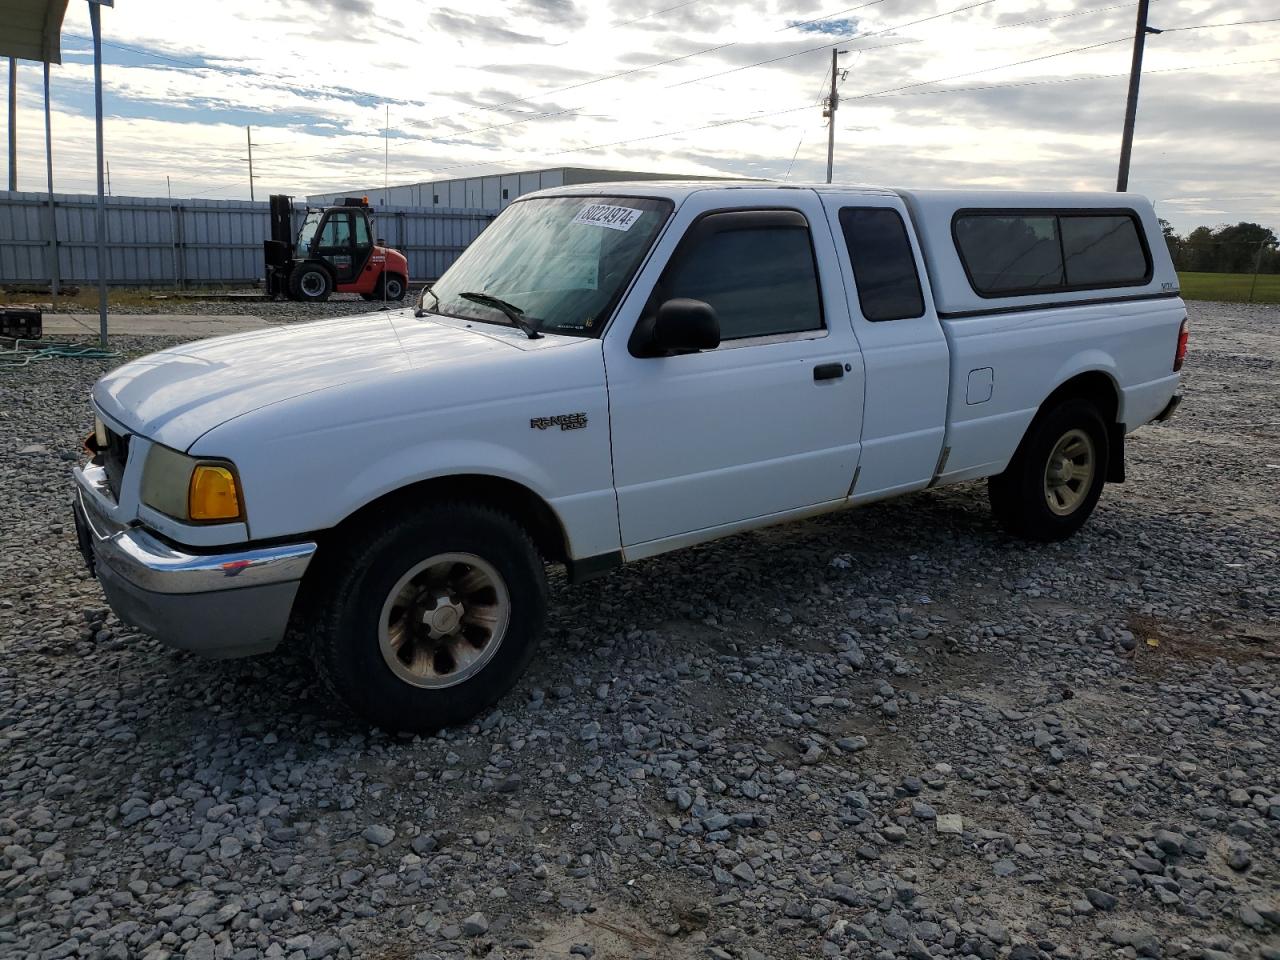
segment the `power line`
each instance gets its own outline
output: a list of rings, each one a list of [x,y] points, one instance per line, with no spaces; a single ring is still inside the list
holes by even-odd
[[[978,0],[975,2],[940,13],[851,38],[847,37],[831,42],[750,64],[736,67],[669,85],[675,87],[699,82],[754,68],[779,62],[809,53],[831,49],[847,43],[856,42],[952,15],[988,5],[998,0]]]
[[[536,98],[543,98],[647,71],[659,67],[681,62],[739,45],[742,41],[733,40],[710,46],[684,54],[586,80],[523,97],[512,98],[495,104],[477,106],[475,109],[494,111],[514,104],[531,102]],[[885,0],[868,0],[864,3],[817,19],[782,26],[777,32],[794,29],[880,3]],[[440,115],[424,120],[424,125],[451,118],[457,114],[449,113]],[[819,49],[826,49],[829,45],[824,45],[797,52],[793,56]],[[981,6],[997,0],[981,0],[971,6]],[[898,29],[921,21],[914,22],[889,29]],[[851,42],[847,37],[836,43]],[[946,13],[923,19],[933,19]],[[968,7],[952,12],[959,12]]]
[[[973,92],[979,92],[996,89],[1009,89],[1034,86],[1051,85],[1084,81],[1121,78],[1129,76],[1128,72],[1108,74],[1085,74],[1067,77],[1025,81],[1014,81],[965,87],[950,87],[934,90],[926,90],[869,96],[861,99],[893,99],[904,97]],[[1228,67],[1280,62],[1280,57],[1274,57],[1210,64],[1205,64],[1144,70],[1144,75],[1178,72],[1209,72]]]
[[[416,142],[427,143],[452,141],[470,135],[515,126],[534,121],[568,115],[587,109],[587,105],[573,107],[531,115],[526,115],[521,118],[431,137],[413,138]],[[899,43],[887,44],[856,49],[859,53],[869,51],[892,48],[922,41],[918,40],[909,40]],[[665,89],[696,83],[709,78],[696,79],[668,85]],[[644,95],[645,91],[639,91],[617,99],[624,100]],[[995,0],[984,0],[984,2],[995,2]],[[750,69],[749,66],[738,69]],[[813,51],[807,50],[800,53]],[[750,65],[758,66],[763,64]]]
[[[1168,33],[1236,26],[1262,24],[1280,22],[1280,18],[1266,18],[1262,19],[1245,20],[1232,22],[1208,24],[1202,24],[1190,26],[1179,27],[1163,28],[1162,32]]]
[[[694,84],[726,75],[768,65],[818,51],[831,49],[846,43],[858,42],[991,4],[998,0],[978,0],[967,5],[851,38],[846,37],[831,43],[825,43],[791,53],[695,78],[668,84],[665,89]],[[518,125],[536,120],[548,119],[573,113],[586,108],[579,106],[524,116],[516,119],[433,137],[415,138],[420,142],[437,142],[453,140],[465,136]],[[735,45],[735,41],[689,54],[546,92],[545,96],[636,73]],[[870,6],[885,0],[870,0],[862,5],[841,11],[833,16]],[[903,45],[897,43],[858,48],[859,52]],[[512,100],[484,109],[496,109],[510,103],[527,101]],[[429,123],[442,118],[438,117],[424,122]],[[908,39],[906,43],[922,42]],[[819,22],[812,20],[801,23]]]
[[[803,105],[770,112],[758,112],[738,117],[715,121],[693,127],[667,131],[643,136],[602,143],[570,148],[542,155],[546,157],[557,157],[565,155],[653,140],[785,115],[811,109],[812,102]],[[1118,38],[1068,49],[963,73],[905,84],[866,94],[849,97],[850,101],[876,98],[914,88],[1041,61],[1099,48],[1128,40],[1127,35]],[[435,172],[443,172],[455,169],[486,167],[508,162],[512,157],[481,163],[466,163],[437,168]]]
[[[974,86],[892,92],[878,92],[860,95],[856,98],[864,101],[889,100],[910,97],[982,92],[992,90],[1093,81],[1126,77],[1127,73],[1085,74],[1067,77],[997,83]],[[1280,56],[1216,63],[1210,63],[1146,70],[1148,74],[1183,72],[1200,72],[1209,73],[1228,68],[1280,62]],[[702,129],[809,110],[817,100],[812,100],[805,105],[769,114],[755,114],[729,121],[721,121],[696,128],[684,129],[636,139],[646,140],[692,132]],[[339,181],[350,184],[354,178],[345,174],[340,176],[306,177],[307,182],[318,183]],[[513,156],[499,160],[476,164],[463,164],[436,169],[441,172],[464,167],[478,167],[490,166],[510,161]],[[560,153],[585,151],[620,145],[626,141],[575,148]],[[208,194],[215,194],[242,188],[240,184],[234,183],[204,191]],[[823,68],[823,87],[826,81],[826,67]],[[561,154],[550,154],[544,156],[557,156]]]
[[[631,19],[614,22],[611,26],[616,28],[636,23],[678,9],[689,6],[700,0],[684,0],[684,2],[678,3]]]
[[[1132,3],[1126,2],[1097,7],[1046,17],[1023,20],[1014,23],[997,25],[992,29],[1008,29],[1021,26],[1050,22],[1106,11],[1120,9],[1128,10],[1132,8]],[[1154,3],[1160,0],[1149,0]]]

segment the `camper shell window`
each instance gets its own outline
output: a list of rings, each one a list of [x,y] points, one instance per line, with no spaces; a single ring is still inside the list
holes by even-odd
[[[1134,211],[1122,209],[1074,210],[960,210],[952,220],[953,239],[971,286],[982,298],[1005,297],[1146,285],[1152,278],[1152,261],[1140,221]]]

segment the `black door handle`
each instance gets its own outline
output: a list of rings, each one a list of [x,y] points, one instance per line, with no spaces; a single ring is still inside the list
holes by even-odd
[[[844,373],[844,365],[838,362],[817,365],[814,369],[813,374],[815,381],[831,380],[842,377]]]

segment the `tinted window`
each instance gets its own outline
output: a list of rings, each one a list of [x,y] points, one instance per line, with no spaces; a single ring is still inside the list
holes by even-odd
[[[1109,216],[1095,215],[1091,216],[1063,216],[1060,222],[1066,270],[1066,283],[1071,286],[1110,286],[1144,281],[1148,272],[1147,259],[1134,219],[1126,215]]]
[[[733,222],[744,223],[741,213],[709,216],[692,228],[688,239],[679,247],[655,292],[663,300],[682,296],[707,302],[718,312],[722,341],[822,329],[823,321],[815,262],[808,227],[783,225],[733,226]]]
[[[1013,295],[1146,284],[1151,274],[1151,266],[1136,217],[1128,212],[1085,213],[1038,211],[1018,214],[962,213],[954,221],[955,242],[975,290],[982,295]]]
[[[331,215],[322,230],[320,243],[321,247],[329,247],[346,246],[351,240],[351,220],[349,214],[342,213]]]
[[[364,246],[369,244],[370,240],[367,221],[363,216],[356,216],[354,220],[356,244],[359,246]]]
[[[849,254],[863,316],[870,321],[883,321],[921,317],[925,309],[915,261],[905,225],[897,211],[884,208],[845,208],[840,211],[840,221]]]
[[[982,214],[961,216],[955,222],[956,241],[974,287],[980,293],[994,294],[1027,291],[1050,290],[1064,285],[1061,248],[1056,216],[999,216]]]

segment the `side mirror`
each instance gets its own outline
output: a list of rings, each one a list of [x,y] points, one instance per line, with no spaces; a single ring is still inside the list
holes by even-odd
[[[673,298],[662,303],[654,320],[650,342],[654,353],[659,355],[691,353],[718,348],[721,341],[720,325],[714,308],[704,301],[682,298]]]

